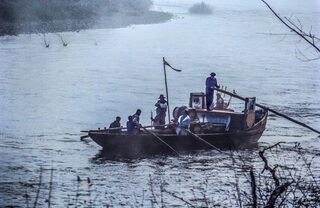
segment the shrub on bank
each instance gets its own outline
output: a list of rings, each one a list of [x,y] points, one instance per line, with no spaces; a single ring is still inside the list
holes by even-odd
[[[212,14],[212,8],[208,5],[203,2],[199,3],[197,3],[193,5],[193,6],[189,8],[189,13],[196,14],[203,14],[205,15]]]

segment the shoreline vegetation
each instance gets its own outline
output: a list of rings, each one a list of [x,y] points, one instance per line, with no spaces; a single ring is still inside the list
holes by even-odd
[[[214,12],[212,12],[212,8],[210,6],[203,2],[199,2],[201,3],[196,3],[191,7],[189,9],[189,13],[197,15],[210,15]]]
[[[221,171],[234,172],[234,178],[218,187],[218,193],[209,194],[208,190],[212,189],[212,180],[216,180],[214,176],[208,176],[196,186],[180,190],[172,190],[168,189],[168,183],[164,176],[149,175],[148,187],[145,187],[142,194],[133,192],[134,200],[130,200],[126,203],[117,204],[115,196],[107,190],[105,190],[105,197],[95,191],[95,181],[88,177],[78,176],[74,179],[74,188],[72,192],[68,193],[68,199],[63,201],[55,196],[55,190],[59,189],[59,183],[54,181],[54,169],[45,169],[40,166],[38,181],[24,183],[20,190],[25,190],[24,194],[16,197],[25,202],[26,207],[49,207],[57,205],[57,200],[65,204],[65,207],[115,207],[119,206],[142,207],[165,207],[173,205],[191,207],[210,207],[223,206],[246,207],[263,207],[267,208],[276,207],[316,207],[320,202],[320,193],[319,178],[313,174],[312,160],[317,156],[306,149],[302,148],[299,143],[288,143],[280,142],[270,146],[260,147],[258,151],[254,153],[256,160],[261,162],[254,166],[245,158],[237,152],[233,153],[233,157],[225,160],[233,159],[229,165],[218,167]],[[281,152],[286,152],[296,159],[295,164],[287,164],[285,159],[281,161],[278,160]],[[228,193],[228,197],[227,201],[221,197],[221,193]],[[50,172],[49,177],[43,177],[45,172]],[[136,199],[139,194],[141,199]],[[99,160],[105,160],[102,158],[96,158]],[[8,207],[16,205],[8,204]]]
[[[97,0],[93,1],[83,0],[0,0],[0,36],[7,35],[13,35],[35,33],[41,33],[75,31],[88,29],[115,28],[124,27],[133,24],[148,24],[164,22],[172,18],[172,14],[164,12],[153,11],[149,10],[152,4],[150,0]]]

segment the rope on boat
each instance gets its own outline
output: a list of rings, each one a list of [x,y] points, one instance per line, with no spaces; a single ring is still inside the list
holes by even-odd
[[[195,134],[188,129],[186,129],[187,132],[196,138],[200,140],[211,147],[216,150],[220,153],[222,153],[228,156],[232,159],[233,164],[237,161],[234,159],[234,155],[231,151],[231,153],[229,153],[225,151],[223,151],[218,148],[205,140],[199,136]]]
[[[185,129],[187,132],[196,138],[200,140],[208,145],[219,152],[222,153],[222,151],[221,150],[210,143],[203,139],[199,136],[195,134],[188,129]]]
[[[175,150],[167,143],[164,141],[158,136],[154,133],[146,129],[146,127],[141,126],[141,128],[142,128],[147,132],[155,137],[163,143],[168,147],[179,156],[179,153]]]

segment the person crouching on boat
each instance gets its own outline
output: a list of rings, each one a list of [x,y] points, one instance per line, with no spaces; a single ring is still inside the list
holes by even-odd
[[[223,110],[225,106],[224,101],[224,99],[222,98],[220,93],[217,93],[216,107],[214,108],[221,110]]]
[[[154,122],[158,125],[162,125],[165,124],[165,120],[167,107],[167,101],[166,101],[164,96],[162,95],[164,94],[160,94],[159,98],[157,99],[159,99],[155,105],[157,107],[156,110],[156,114],[157,114],[155,118],[151,120]]]
[[[139,109],[137,109],[136,113],[132,116],[133,120],[132,120],[134,124],[135,128],[134,129],[134,134],[139,134],[140,132],[140,128],[138,128],[142,125],[138,122],[140,121],[141,110]]]
[[[135,125],[133,121],[133,117],[131,116],[129,116],[128,119],[127,124],[126,122],[127,132],[129,134],[134,134],[135,132],[134,133],[135,129]]]
[[[220,87],[217,83],[217,81],[215,77],[216,75],[213,71],[208,78],[206,80],[206,106],[207,110],[211,110],[210,108],[213,102],[214,88],[217,87],[215,88],[220,88]]]
[[[117,116],[115,121],[110,124],[109,128],[119,128],[121,126],[120,122],[121,118],[118,116]],[[120,133],[121,131],[121,129],[113,129],[108,132],[112,133]]]
[[[189,111],[187,110],[188,109],[184,110],[182,115],[179,117],[178,122],[178,126],[176,130],[176,134],[179,135],[186,135],[189,133],[185,130],[188,129],[189,129],[190,123]]]

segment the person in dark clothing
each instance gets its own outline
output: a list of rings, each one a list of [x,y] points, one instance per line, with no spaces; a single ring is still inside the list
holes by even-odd
[[[126,122],[127,132],[129,134],[134,134],[135,126],[134,121],[133,123],[133,118],[134,117],[130,116],[128,118],[127,124]]]
[[[133,121],[135,124],[135,125],[139,126],[140,125],[139,121],[140,121],[141,110],[139,109],[137,109],[136,113],[132,116],[133,120]]]
[[[136,112],[132,117],[133,118],[132,120],[135,126],[135,127],[139,127],[141,126],[140,121],[141,110],[139,109],[138,108]],[[134,128],[134,134],[138,134],[140,131],[140,129],[138,128]]]
[[[215,86],[216,88],[220,88],[220,87],[217,83],[217,81],[215,77],[216,74],[213,72],[209,75],[211,76],[206,79],[206,104],[207,110],[210,110],[210,107],[213,101],[214,90]]]
[[[121,118],[118,116],[117,116],[115,121],[110,124],[109,128],[119,128],[121,126],[120,122]],[[120,133],[121,131],[121,129],[113,129],[115,130],[110,130],[110,133]]]
[[[156,114],[157,114],[155,118],[151,120],[154,122],[158,125],[162,125],[165,124],[165,120],[167,107],[167,101],[166,101],[164,96],[162,95],[164,94],[160,94],[159,98],[157,99],[159,99],[155,105],[157,107],[156,110]]]

